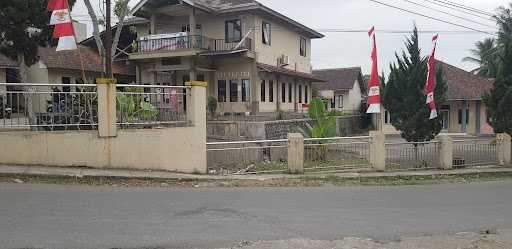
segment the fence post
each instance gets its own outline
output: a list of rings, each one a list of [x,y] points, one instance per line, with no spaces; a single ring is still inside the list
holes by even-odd
[[[304,173],[304,139],[302,134],[298,133],[289,133],[288,136],[288,169],[290,173],[295,174],[300,174]]]
[[[201,173],[207,173],[207,148],[206,144],[207,140],[206,121],[206,105],[207,107],[206,101],[207,97],[206,96],[207,82],[201,81],[190,81],[186,82],[186,86],[190,86],[190,94],[186,96],[187,98],[187,107],[186,114],[188,122],[193,126],[194,132],[198,137],[198,139],[193,141],[193,143],[198,143],[199,148],[198,151],[194,152],[194,157],[200,159],[200,161],[195,169],[196,170]]]
[[[190,81],[185,83],[187,84],[185,85],[190,86],[190,95],[187,96],[187,108],[186,113],[188,121],[194,126],[203,126],[206,133],[206,94],[207,82],[199,81]]]
[[[509,134],[505,133],[501,133],[499,134],[498,134],[496,139],[497,145],[498,157],[498,161],[500,166],[509,166],[511,163],[511,156],[512,152],[511,145],[511,137]]]
[[[439,158],[440,168],[447,170],[452,169],[453,167],[453,139],[447,135],[439,135],[438,140],[440,145],[439,150]]]
[[[371,141],[370,142],[370,163],[374,169],[380,171],[384,171],[386,167],[385,168],[386,159],[385,138],[385,134],[380,131],[371,131],[370,134]]]
[[[98,112],[98,127],[99,137],[113,137],[117,136],[116,113],[116,83],[115,79],[109,78],[98,78],[97,81]]]

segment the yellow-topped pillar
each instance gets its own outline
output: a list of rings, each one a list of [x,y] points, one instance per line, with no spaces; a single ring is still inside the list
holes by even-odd
[[[186,82],[186,86],[190,87],[187,92],[187,108],[186,112],[187,118],[190,124],[194,127],[194,132],[197,136],[198,142],[200,146],[194,154],[194,156],[197,160],[198,164],[194,167],[200,172],[203,173],[207,173],[207,169],[206,140],[207,136],[206,127],[206,96],[207,82],[201,81],[190,81]]]
[[[117,136],[116,115],[116,80],[112,78],[100,78],[96,80],[97,84],[98,112],[98,127],[99,137],[113,137]]]

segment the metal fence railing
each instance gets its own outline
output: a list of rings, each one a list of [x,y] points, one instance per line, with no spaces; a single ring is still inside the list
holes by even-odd
[[[186,126],[188,123],[186,114],[187,96],[190,88],[185,86],[142,85],[128,85],[118,84],[116,101],[117,115],[117,124],[121,129],[134,128],[138,128],[152,126]]]
[[[0,83],[0,130],[16,130],[20,129],[27,130],[52,131],[63,130],[88,130],[97,129],[98,116],[97,113],[97,94],[96,85],[92,84],[59,84],[37,83]]]
[[[208,172],[211,174],[246,174],[269,173],[282,173],[286,172],[288,168],[287,164],[288,150],[288,139],[280,140],[243,141],[237,142],[217,142],[207,143],[207,152]]]
[[[436,141],[432,141],[428,142],[411,142],[389,143],[385,143],[386,153],[386,169],[391,170],[399,170],[430,169],[439,167],[439,143]]]
[[[304,168],[305,172],[346,171],[366,170],[370,168],[370,136],[362,136],[360,137],[346,137],[324,138],[308,138],[304,140]]]
[[[472,139],[470,140],[454,140],[453,153],[453,165],[455,168],[460,167],[473,166],[496,165],[498,164],[498,155],[497,146],[495,140],[485,139]]]

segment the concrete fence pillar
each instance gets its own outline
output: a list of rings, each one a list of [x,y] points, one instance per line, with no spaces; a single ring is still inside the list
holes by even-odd
[[[505,133],[502,133],[498,134],[496,139],[497,143],[498,161],[500,166],[507,166],[511,165],[511,156],[512,152],[511,145],[511,137],[509,134]]]
[[[207,104],[206,102],[207,98],[206,96],[207,82],[201,81],[190,81],[186,82],[186,86],[189,86],[190,88],[189,94],[187,96],[187,108],[186,113],[187,119],[190,125],[194,127],[194,132],[198,137],[197,141],[193,141],[193,143],[197,143],[198,150],[194,152],[194,156],[199,164],[195,165],[195,170],[201,173],[207,173],[207,149],[206,144],[207,140],[206,119],[207,114],[206,109]]]
[[[386,162],[385,135],[385,134],[380,131],[371,131],[370,134],[370,163],[372,167],[376,170],[380,171],[384,171],[386,167],[385,166]]]
[[[304,139],[302,134],[298,133],[292,133],[288,135],[288,169],[290,173],[295,174],[300,174],[304,173]]]
[[[190,81],[185,84],[190,87],[189,95],[187,97],[187,108],[186,113],[188,121],[191,125],[196,126],[204,126],[206,132],[206,96],[207,82],[199,81]]]
[[[97,87],[98,109],[98,127],[99,137],[113,137],[117,136],[116,113],[116,83],[115,79],[107,78],[101,78],[97,80]]]
[[[446,135],[441,135],[438,137],[439,145],[439,160],[440,168],[448,170],[453,168],[453,139],[450,137]]]

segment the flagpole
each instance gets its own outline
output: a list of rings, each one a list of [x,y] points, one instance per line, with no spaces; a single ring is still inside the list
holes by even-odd
[[[112,78],[112,40],[111,19],[111,0],[106,0],[106,34],[105,38],[106,62],[106,69],[105,73],[107,78]]]
[[[371,69],[370,78],[368,82],[368,107],[367,114],[376,114],[375,118],[377,123],[375,127],[377,131],[383,132],[383,127],[382,120],[383,122],[382,113],[382,106],[380,96],[380,81],[378,71],[378,61],[376,40],[375,31],[375,27],[372,27],[368,33],[371,41],[371,58],[372,62]]]
[[[81,65],[82,76],[82,80],[85,85],[87,83],[83,58],[79,44],[76,38],[76,34],[74,26],[73,19],[71,13],[69,13],[69,15],[71,22],[73,30],[73,34],[77,48]],[[66,3],[68,6],[69,9],[69,2],[70,1],[66,0]]]

